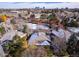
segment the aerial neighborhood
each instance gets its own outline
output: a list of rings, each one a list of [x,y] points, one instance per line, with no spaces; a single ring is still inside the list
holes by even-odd
[[[7,57],[17,57],[15,56],[24,57],[22,56],[27,57],[40,57],[49,56],[47,57],[51,56],[53,57],[54,56],[79,56],[79,9],[77,8],[72,9],[68,8],[64,8],[58,9],[60,8],[50,9],[41,8],[35,7],[37,8],[31,8],[27,9],[29,8],[17,9],[0,9],[0,56],[2,57],[6,56]]]

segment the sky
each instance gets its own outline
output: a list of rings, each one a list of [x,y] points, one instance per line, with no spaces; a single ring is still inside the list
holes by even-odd
[[[79,2],[0,2],[0,8],[33,8],[37,7],[44,8],[42,7],[49,8],[66,8],[64,7],[73,8],[79,8]]]

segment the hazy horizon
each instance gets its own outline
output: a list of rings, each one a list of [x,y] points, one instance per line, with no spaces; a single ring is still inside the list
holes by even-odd
[[[8,9],[9,8],[13,9],[22,8],[33,8],[38,7],[43,8],[44,7],[48,9],[53,8],[67,8],[65,7],[72,8],[79,8],[79,3],[77,2],[0,2],[0,8]]]

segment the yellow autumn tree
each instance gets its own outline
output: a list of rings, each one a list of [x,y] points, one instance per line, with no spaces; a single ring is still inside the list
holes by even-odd
[[[6,15],[2,15],[1,17],[3,22],[4,20],[4,23],[7,19]]]

